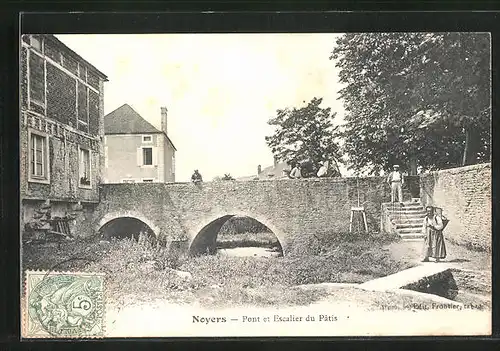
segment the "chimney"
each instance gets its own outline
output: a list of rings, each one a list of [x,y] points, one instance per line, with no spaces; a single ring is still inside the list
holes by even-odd
[[[161,107],[161,131],[163,131],[166,135],[167,133],[167,113],[168,111],[166,107]]]
[[[258,165],[257,169],[257,173],[258,175],[262,172],[261,165]]]

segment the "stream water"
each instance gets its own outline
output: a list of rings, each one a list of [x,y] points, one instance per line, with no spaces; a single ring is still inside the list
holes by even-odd
[[[280,252],[275,251],[270,248],[262,247],[235,247],[237,248],[219,249],[217,250],[217,254],[222,255],[241,257],[278,257]]]

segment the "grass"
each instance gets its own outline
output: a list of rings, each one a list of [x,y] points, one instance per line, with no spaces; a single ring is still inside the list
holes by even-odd
[[[132,297],[134,301],[158,298],[176,302],[188,303],[196,301],[209,306],[230,305],[284,306],[309,304],[327,295],[326,291],[313,291],[301,289],[296,285],[326,282],[359,283],[397,272],[408,267],[408,263],[394,262],[387,251],[383,249],[384,239],[375,237],[351,238],[340,241],[317,237],[304,241],[300,250],[289,252],[283,258],[253,257],[235,257],[222,255],[189,257],[143,241],[123,240],[107,242],[78,240],[61,244],[60,248],[56,245],[24,244],[23,249],[23,268],[65,271],[87,271],[106,272],[107,299],[120,303]],[[267,242],[269,235],[255,233],[248,241]],[[234,243],[240,235],[222,237],[222,242]],[[191,280],[179,276],[175,270],[190,272]]]
[[[274,234],[270,232],[265,232],[255,233],[250,232],[246,233],[223,233],[218,235],[217,240],[217,247],[222,248],[249,247],[274,247],[279,246],[279,242]]]

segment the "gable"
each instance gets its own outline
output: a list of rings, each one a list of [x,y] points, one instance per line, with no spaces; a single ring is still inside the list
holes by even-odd
[[[162,133],[162,132],[149,123],[130,106],[125,104],[108,114],[104,116],[104,134],[141,134]]]

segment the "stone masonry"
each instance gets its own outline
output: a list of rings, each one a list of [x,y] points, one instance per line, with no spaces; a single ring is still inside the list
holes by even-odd
[[[252,217],[268,227],[277,236],[284,251],[290,247],[296,238],[310,235],[321,236],[341,233],[349,236],[349,220],[351,207],[358,205],[358,187],[360,204],[365,207],[369,231],[380,232],[380,215],[381,203],[390,201],[390,191],[384,177],[369,177],[367,178],[344,178],[250,181],[243,182],[233,181],[203,183],[199,186],[189,183],[159,184],[144,183],[128,184],[106,184],[101,187],[101,201],[94,214],[94,232],[111,220],[123,217],[131,217],[141,220],[151,228],[157,236],[165,238],[169,241],[185,241],[189,247],[198,235],[207,235],[213,238],[214,231],[223,224],[220,218],[229,219],[231,215]],[[409,182],[418,182],[418,177],[409,178]]]
[[[461,245],[482,250],[491,251],[491,240],[492,236],[491,225],[491,164],[489,163],[438,171],[421,176],[420,186],[422,204],[435,206],[443,208],[443,213],[450,221],[444,232],[445,237],[452,242]]]

